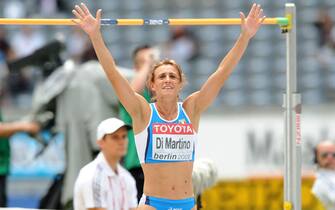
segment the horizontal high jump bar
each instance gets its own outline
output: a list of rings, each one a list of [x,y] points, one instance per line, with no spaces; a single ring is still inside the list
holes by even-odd
[[[197,18],[193,19],[189,18],[182,18],[180,19],[101,19],[101,25],[109,25],[130,26],[153,25],[170,25],[174,26],[179,25],[241,25],[241,18]],[[75,25],[74,20],[80,21],[78,19],[18,19],[4,18],[0,18],[0,25]],[[283,17],[278,17],[274,18],[266,18],[262,24],[285,26],[289,25],[289,18]]]

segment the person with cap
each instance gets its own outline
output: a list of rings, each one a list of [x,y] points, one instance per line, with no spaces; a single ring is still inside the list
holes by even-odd
[[[101,150],[101,151],[95,159],[81,169],[75,183],[74,192],[74,210],[80,210],[89,209],[100,210],[104,209],[109,210],[134,210],[137,206],[137,194],[135,181],[131,174],[120,165],[120,159],[127,153],[127,131],[132,127],[117,118],[109,118],[99,123],[97,130],[97,143]]]
[[[316,179],[313,185],[312,192],[322,203],[326,210],[335,210],[335,146],[334,142],[327,140],[328,141],[323,141],[317,145],[314,151],[315,156],[314,161],[316,165],[317,163],[317,168]]]

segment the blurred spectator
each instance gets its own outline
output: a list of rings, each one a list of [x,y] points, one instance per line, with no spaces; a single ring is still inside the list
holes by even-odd
[[[97,56],[94,50],[93,51],[93,47],[91,43],[88,43],[88,44],[86,48],[81,55],[80,62],[80,64],[94,60],[98,60]]]
[[[15,56],[14,52],[6,38],[5,30],[2,28],[0,28],[0,97],[6,95],[7,86],[7,82],[6,78],[8,74],[7,64],[7,61],[12,60]]]
[[[188,61],[190,61],[198,57],[199,55],[199,46],[198,41],[195,35],[192,31],[187,28],[180,26],[172,28],[171,37],[170,39],[163,48],[162,51],[163,55],[162,57],[174,59],[177,63],[184,63]]]
[[[315,164],[317,164],[317,176],[312,189],[312,193],[319,199],[327,210],[335,210],[335,144],[330,141],[324,141],[317,145],[314,151],[315,153]]]
[[[37,5],[40,5],[40,13],[44,16],[49,16],[57,14],[57,13],[66,11],[67,7],[67,6],[65,2],[67,1],[57,0],[37,0]]]
[[[136,196],[137,196],[135,179],[131,175],[131,174],[120,165],[121,158],[126,154],[128,141],[127,140],[127,132],[131,127],[120,120],[116,118],[109,118],[98,124],[96,142],[99,146],[101,152],[99,154],[96,158],[81,169],[76,181],[74,189],[74,209],[77,210],[102,209],[111,210],[135,210],[138,204]]]
[[[30,122],[26,122],[22,121],[22,122],[17,121],[19,122],[1,123],[0,121],[0,137],[9,137],[17,132],[25,132],[33,134],[36,134],[39,130],[40,129],[38,124],[36,123]]]
[[[25,74],[25,72],[19,71],[18,72],[14,72],[9,74],[8,81],[8,91],[10,95],[11,102],[16,106],[21,107],[25,107],[29,106],[30,102],[31,95],[32,89],[33,86],[31,81],[30,80],[29,75]]]
[[[332,38],[333,22],[332,18],[330,15],[328,10],[326,9],[322,9],[319,11],[318,18],[314,24],[316,27],[318,31],[319,38],[318,42],[320,47],[330,44],[329,45],[334,48],[335,46],[335,41],[333,36]]]
[[[332,63],[335,56],[335,30],[333,26],[333,21],[327,9],[321,9],[319,12],[318,18],[314,24],[317,29],[318,33],[318,42],[320,49],[318,54],[317,57],[321,64],[327,67],[331,66]]]
[[[6,61],[9,60],[9,61],[14,59],[15,58],[15,54],[8,40],[7,41],[6,32],[3,28],[0,28],[0,59],[1,61],[6,60]]]
[[[11,73],[8,81],[9,83],[9,89],[13,97],[15,105],[23,107],[29,106],[31,103],[31,93],[35,83],[37,76],[40,72],[36,68],[30,67],[29,68],[25,68],[19,71]],[[24,26],[21,31],[19,31],[15,34],[11,40],[11,44],[17,57],[15,58],[21,58],[25,56],[29,55],[39,48],[43,46],[46,42],[46,41],[41,31],[37,30],[33,30],[33,28],[29,26]]]
[[[26,10],[24,5],[22,1],[18,0],[13,0],[9,1],[7,1],[5,2],[3,10],[5,19],[6,18],[22,18],[26,16]]]
[[[83,54],[80,65],[76,65],[71,61],[66,61],[64,65],[54,71],[45,81],[40,90],[41,95],[41,99],[35,106],[35,110],[42,110],[55,100],[56,104],[56,123],[57,129],[65,134],[65,153],[66,167],[63,178],[60,178],[62,182],[55,181],[58,190],[60,187],[61,195],[61,201],[55,193],[47,194],[42,200],[52,200],[56,206],[51,205],[47,206],[40,206],[41,209],[56,209],[58,200],[61,203],[62,209],[72,209],[73,189],[75,180],[81,168],[94,159],[99,147],[95,144],[96,138],[96,128],[101,121],[107,117],[114,117],[118,115],[119,105],[117,98],[96,57],[93,47],[89,45]],[[126,77],[130,79],[133,75],[133,71],[119,67]],[[59,183],[63,183],[61,187]]]
[[[159,54],[160,52],[156,49],[148,45],[143,45],[136,48],[133,52],[133,63],[134,71],[136,72],[134,78],[130,81],[131,86],[136,92],[140,94],[150,103],[150,95],[149,91],[145,86],[148,75],[151,71],[152,67],[159,59]],[[136,182],[138,201],[139,201],[143,194],[144,176],[143,172],[137,153],[135,144],[134,133],[131,128],[128,132],[128,150],[126,155],[124,158],[124,166],[132,175],[135,178]],[[120,111],[119,109],[120,118],[126,123],[130,125],[132,124],[132,118],[120,102]]]
[[[14,134],[14,133],[22,131],[34,134],[38,132],[40,128],[38,124],[31,122],[18,122],[6,123],[2,123],[2,119],[1,110],[0,113],[0,207],[6,207],[7,205],[7,189],[6,191],[7,175],[9,174],[10,160],[10,145],[7,137],[8,137]]]
[[[89,45],[88,42],[87,36],[78,28],[77,27],[73,27],[71,32],[67,38],[67,48],[69,55],[69,57],[75,61],[77,63],[81,62],[80,61],[81,56],[84,52],[85,51],[87,46]]]
[[[52,15],[56,13],[58,9],[57,6],[57,0],[39,0],[38,5],[40,5],[40,13],[44,16],[48,16]]]
[[[18,58],[20,58],[28,55],[35,51],[37,49],[43,46],[46,42],[45,38],[41,32],[40,30],[33,30],[33,28],[29,26],[23,26],[20,31],[19,31],[15,34],[14,35],[11,41],[11,43]]]

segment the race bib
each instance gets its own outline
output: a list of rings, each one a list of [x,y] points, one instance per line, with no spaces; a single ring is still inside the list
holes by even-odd
[[[152,159],[156,160],[167,161],[188,161],[192,160],[193,156],[194,142],[194,132],[191,124],[152,124]]]

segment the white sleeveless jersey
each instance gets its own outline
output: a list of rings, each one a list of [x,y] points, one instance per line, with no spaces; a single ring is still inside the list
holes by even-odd
[[[193,128],[188,116],[182,106],[182,103],[178,102],[178,115],[174,120],[168,121],[163,119],[159,114],[154,103],[150,103],[151,115],[149,123],[146,128],[140,133],[135,135],[135,140],[138,156],[141,164],[144,163],[153,163],[176,162],[183,162],[194,161],[196,138],[197,135]]]

